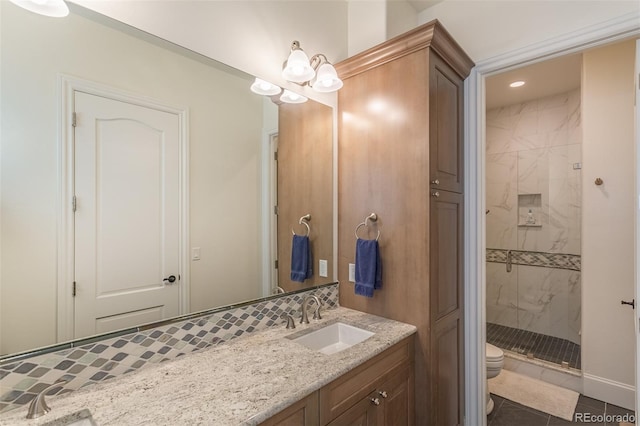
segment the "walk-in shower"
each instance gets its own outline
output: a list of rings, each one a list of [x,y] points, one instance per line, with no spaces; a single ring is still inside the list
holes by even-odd
[[[486,236],[487,246],[486,259],[487,341],[505,350],[580,370],[581,314],[581,151],[580,88],[575,88],[567,92],[488,110],[486,116]]]

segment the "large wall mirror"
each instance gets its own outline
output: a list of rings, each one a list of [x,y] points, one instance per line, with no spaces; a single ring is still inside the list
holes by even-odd
[[[333,109],[312,101],[297,105],[279,105],[250,91],[252,76],[72,4],[67,18],[54,19],[32,14],[8,2],[0,2],[1,83],[0,244],[0,357],[158,320],[334,282]],[[145,118],[103,118],[96,110],[113,108],[113,101],[136,103],[129,98],[112,101],[109,92],[141,99],[140,103],[176,109],[179,147],[170,148],[168,133]],[[293,233],[306,235],[308,231],[298,220],[309,213],[313,274],[302,282],[289,279]],[[140,308],[129,302],[128,294],[151,300],[152,289],[175,288],[176,312],[161,305]],[[166,183],[152,180],[166,173],[176,178],[176,203],[167,202]],[[123,264],[130,259],[152,265],[147,273]],[[141,182],[159,190],[151,195],[138,189]],[[72,127],[71,108],[89,108],[76,113],[77,127]],[[168,249],[168,235],[175,234],[175,249]],[[95,191],[90,202],[82,191],[88,187]],[[93,142],[92,148],[86,150],[81,134]],[[128,138],[137,140],[149,140],[132,147]],[[174,261],[158,255],[171,251]],[[178,220],[173,232],[167,226],[172,220]],[[79,194],[73,208],[73,192]],[[136,281],[130,289],[125,281]],[[83,302],[91,292],[91,303]]]

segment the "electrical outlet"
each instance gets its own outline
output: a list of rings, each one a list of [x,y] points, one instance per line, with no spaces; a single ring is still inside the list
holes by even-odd
[[[355,283],[355,264],[351,263],[349,263],[349,281]]]
[[[319,276],[322,277],[326,277],[328,276],[327,269],[327,260],[325,260],[321,259],[320,261],[319,259]]]
[[[200,247],[195,247],[193,248],[192,249],[192,259],[193,261],[197,261],[200,260]]]

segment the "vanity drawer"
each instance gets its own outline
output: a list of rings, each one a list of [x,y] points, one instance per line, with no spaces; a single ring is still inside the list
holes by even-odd
[[[412,370],[414,354],[413,336],[410,336],[368,361],[342,376],[320,389],[319,394],[320,418],[320,424],[325,425],[356,404],[373,392],[381,385],[408,368]]]
[[[260,426],[317,426],[319,418],[318,413],[318,390],[310,395],[294,404],[286,408],[277,414],[260,424]]]

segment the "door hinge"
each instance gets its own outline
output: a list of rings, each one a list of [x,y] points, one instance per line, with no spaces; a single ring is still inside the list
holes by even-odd
[[[77,286],[75,281],[74,280],[72,287],[72,296],[74,297],[76,296],[76,292]]]
[[[72,198],[72,211],[75,212],[76,212],[77,206],[77,199],[75,195]]]
[[[72,115],[72,127],[76,127],[77,125],[77,116],[76,112],[73,112]]]
[[[278,152],[276,151],[274,151],[274,161],[278,161]]]
[[[278,215],[278,206],[276,206],[278,205],[274,206],[274,214],[277,215]]]
[[[278,260],[276,260],[274,261],[275,267],[275,269],[278,269]]]

